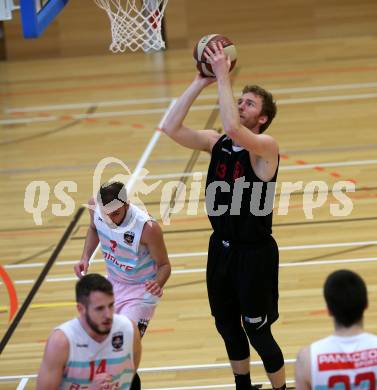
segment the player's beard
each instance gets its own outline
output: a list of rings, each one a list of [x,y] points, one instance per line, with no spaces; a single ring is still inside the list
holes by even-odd
[[[91,319],[87,311],[85,314],[85,318],[87,323],[92,330],[99,335],[105,335],[109,334],[111,330],[111,325],[108,330],[101,330],[97,324],[93,321]],[[112,325],[112,321],[111,319],[111,323]]]
[[[242,119],[240,116],[240,123],[244,126],[251,130],[258,125],[258,119],[260,118],[247,118],[243,117]]]

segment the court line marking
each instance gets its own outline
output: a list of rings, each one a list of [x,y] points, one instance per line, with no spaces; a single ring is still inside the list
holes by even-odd
[[[280,165],[279,171],[303,170],[312,169],[316,169],[319,167],[338,167],[349,166],[372,165],[377,164],[377,160],[371,159],[373,160],[357,160],[334,162],[329,162],[309,164],[285,165]],[[205,176],[207,175],[207,171],[193,171],[195,172],[186,173],[182,172],[161,174],[150,174],[145,177],[145,180],[166,179],[184,177],[191,177],[196,173],[200,173]],[[21,174],[30,172],[34,170],[31,170],[25,169],[25,170],[0,169],[0,174]],[[73,167],[60,167],[58,169],[70,169]],[[94,164],[88,167],[95,168]],[[40,169],[35,169],[35,171],[40,172]],[[162,134],[159,130],[157,133]],[[87,164],[84,168],[88,168]],[[49,168],[48,171],[52,171]]]
[[[373,262],[377,261],[377,257],[373,257],[369,258],[362,258],[346,259],[332,260],[314,261],[310,261],[299,263],[301,262],[283,263],[279,263],[279,268],[309,266],[316,265],[343,264],[352,263]],[[198,273],[202,273],[206,272],[206,268],[197,268],[195,269],[177,270],[173,270],[171,274],[181,274]]]
[[[26,386],[28,382],[29,378],[22,378],[22,379],[19,384],[16,390],[23,390]]]
[[[161,98],[152,98],[130,99],[113,100],[107,101],[73,103],[59,104],[40,106],[18,107],[4,109],[4,113],[19,113],[49,111],[75,109],[80,109],[95,106],[99,108],[104,107],[145,104],[152,104],[165,103],[175,98],[163,97]],[[339,84],[305,87],[296,87],[271,89],[271,93],[276,94],[295,93],[320,92],[342,90],[362,89],[377,88],[377,82],[370,82],[366,83]],[[195,100],[202,100],[217,99],[219,95],[215,94],[204,94],[206,95],[201,95]]]
[[[377,245],[377,240],[373,241],[364,241],[346,242],[322,244],[311,244],[291,246],[279,246],[279,251],[284,251],[313,249],[330,248],[334,248],[356,246],[362,246]],[[208,252],[187,252],[183,253],[175,253],[169,254],[169,258],[182,258],[197,257],[206,256]],[[37,262],[39,263],[20,264],[6,265],[2,266],[6,269],[19,269],[41,267],[46,264],[43,262]],[[59,266],[72,265],[77,263],[79,259],[75,260],[57,261],[54,266]],[[99,263],[105,261],[102,259],[93,259],[90,263]]]
[[[42,122],[49,122],[58,120],[60,118],[57,116],[50,116],[46,117],[36,117],[17,119],[12,119],[0,120],[0,125],[4,125],[23,124],[27,124],[37,122],[37,123]]]
[[[161,135],[161,131],[155,131],[150,141],[144,151],[136,166],[134,171],[127,184],[127,189],[129,192],[136,181],[138,176],[145,164],[148,159]],[[163,118],[160,120],[158,128],[161,128],[168,114],[176,102],[176,99],[171,100],[167,110],[165,110]]]
[[[9,300],[9,322],[12,320],[18,309],[18,302],[17,293],[14,287],[13,281],[5,270],[4,267],[0,265],[0,277],[3,281],[7,289]]]
[[[337,260],[330,259],[326,259],[317,261],[293,262],[281,263],[279,265],[280,268],[293,267],[301,267],[317,265],[342,264],[356,263],[371,262],[377,262],[377,257],[367,257],[365,258],[337,259]],[[193,268],[191,269],[173,269],[171,273],[177,275],[181,274],[198,273],[202,273],[206,272],[206,268]],[[77,276],[65,276],[63,277],[56,277],[46,278],[44,282],[52,282],[50,283],[77,281]],[[25,280],[16,280],[12,282],[15,284],[30,284],[34,283],[35,279],[27,279]]]
[[[60,165],[32,168],[10,168],[4,169],[0,168],[0,174],[21,174],[33,172],[43,173],[44,172],[51,172],[65,170],[71,170],[76,171],[91,168],[95,168],[96,164],[91,164]],[[345,145],[337,147],[296,149],[294,150],[288,149],[281,152],[281,156],[286,155],[293,156],[293,155],[309,153],[320,153],[335,152],[333,153],[348,151],[360,151],[376,149],[377,148],[377,144],[367,144],[363,145],[359,145],[353,146]],[[153,159],[149,161],[149,164],[175,164],[187,160],[184,158],[165,158],[163,159]],[[202,162],[206,161],[209,162],[209,155],[204,155],[199,157],[198,161]],[[137,161],[132,159],[127,161],[131,166],[137,163]]]
[[[41,89],[28,90],[0,93],[0,96],[16,96],[42,94],[75,93],[76,91],[89,90],[119,89],[132,88],[146,88],[164,86],[179,85],[183,84],[186,85],[193,80],[182,79],[176,80],[145,82],[123,83],[102,84],[73,87]],[[333,74],[359,72],[369,72],[375,74],[376,66],[365,65],[367,66],[347,67],[337,67],[308,69],[304,70],[282,71],[259,72],[251,74],[246,74],[238,79],[250,81],[250,78],[277,78],[298,77],[307,76],[311,74]],[[94,79],[103,78],[111,76],[111,78],[118,77],[117,74],[112,73],[111,75],[102,73],[94,75],[79,77],[78,76],[70,77],[60,77],[56,79],[59,81],[82,79]],[[34,83],[39,80],[26,79],[17,81],[7,81],[0,84],[9,85],[15,85],[29,83]],[[52,79],[39,79],[42,83],[51,81]],[[52,80],[55,82],[56,78]]]
[[[43,303],[35,303],[30,304],[29,308],[34,309],[57,308],[59,308],[72,307],[77,305],[76,301],[69,302],[71,301],[65,301],[67,302],[63,302]],[[0,305],[0,310],[6,310],[8,307],[5,305],[1,306]]]
[[[137,372],[171,372],[180,371],[201,370],[216,369],[229,368],[231,364],[227,363],[216,363],[212,364],[206,364],[186,365],[166,366],[143,368],[139,368]],[[27,378],[32,379],[38,376],[35,374],[28,374],[26,375],[4,376],[0,376],[0,381],[10,381],[19,379],[23,378]],[[251,361],[249,366],[261,366],[263,365],[262,361]],[[296,359],[285,359],[284,362],[287,365],[296,363]]]
[[[367,94],[339,95],[330,96],[284,99],[277,100],[277,105],[302,104],[309,103],[335,101],[356,100],[377,98],[377,93],[371,93]],[[116,117],[136,115],[142,115],[163,113],[166,112],[166,107],[162,108],[118,111],[113,111],[89,114],[75,114],[71,115],[72,120],[76,120],[92,118],[101,118]],[[56,116],[50,116],[48,117],[41,117],[21,118],[0,120],[0,125],[25,124],[33,122],[43,122],[60,120],[60,117]],[[212,105],[202,105],[198,106],[194,105],[190,108],[190,111],[196,111],[207,110],[220,107],[217,105],[210,104]]]

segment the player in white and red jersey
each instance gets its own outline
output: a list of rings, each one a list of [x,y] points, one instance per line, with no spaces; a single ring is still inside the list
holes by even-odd
[[[76,275],[80,277],[87,272],[90,258],[100,241],[108,277],[114,287],[115,303],[115,313],[123,314],[137,323],[142,337],[153,314],[159,299],[163,292],[163,287],[170,275],[171,268],[161,229],[157,222],[145,212],[128,201],[126,189],[123,183],[118,182],[104,183],[100,188],[96,201],[92,199],[90,203],[94,208],[89,210],[91,219],[81,259],[74,267]]]
[[[349,270],[338,270],[329,275],[324,286],[324,294],[329,314],[333,317],[335,330],[334,334],[313,343],[299,352],[296,363],[296,390],[303,390],[312,389],[319,390],[336,389],[343,390],[376,390],[377,366],[377,336],[363,331],[363,314],[368,305],[367,290],[365,283],[359,275]]]
[[[98,274],[90,274],[82,278],[76,285],[76,298],[79,317],[64,323],[55,328],[47,342],[37,381],[37,390],[104,390],[129,389],[140,360],[141,349],[140,336],[135,324],[126,317],[114,314],[114,298],[112,285],[107,279]]]
[[[108,277],[114,288],[115,302],[115,312],[126,316],[137,323],[141,336],[144,334],[149,322],[153,315],[158,302],[163,293],[163,288],[171,272],[171,268],[161,229],[159,225],[150,215],[128,201],[126,188],[122,182],[110,182],[102,185],[97,195],[97,200],[92,199],[88,202],[94,208],[89,210],[91,221],[88,229],[81,260],[74,267],[76,275],[80,277],[87,272],[90,259],[100,241]],[[139,378],[136,373],[131,390],[140,390]]]

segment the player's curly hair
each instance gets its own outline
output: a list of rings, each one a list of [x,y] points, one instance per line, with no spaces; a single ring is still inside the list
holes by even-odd
[[[263,133],[269,126],[276,115],[277,111],[277,107],[276,103],[273,98],[272,94],[263,88],[257,85],[247,85],[242,89],[242,94],[251,93],[255,94],[257,96],[261,97],[262,101],[262,107],[261,114],[266,115],[268,119],[265,123],[260,126],[260,133]]]

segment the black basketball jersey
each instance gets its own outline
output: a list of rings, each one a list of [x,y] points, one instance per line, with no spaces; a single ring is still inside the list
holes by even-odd
[[[248,244],[260,241],[272,234],[272,211],[278,167],[270,182],[265,182],[256,176],[251,164],[249,152],[241,147],[234,146],[230,138],[224,134],[213,147],[206,185],[206,201],[207,213],[213,229],[216,236],[223,240],[243,244]]]

